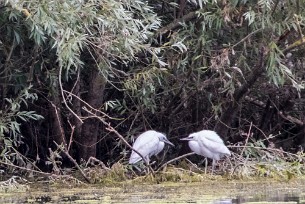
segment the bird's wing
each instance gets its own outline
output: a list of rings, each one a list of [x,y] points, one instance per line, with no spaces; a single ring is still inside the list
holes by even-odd
[[[211,152],[225,154],[229,155],[231,154],[227,147],[222,143],[217,142],[213,141],[210,140],[204,137],[200,137],[199,141],[201,145],[210,150]]]
[[[156,144],[157,147],[154,152],[151,152],[150,156],[159,154],[164,148],[165,144],[166,143],[158,141],[157,146]]]
[[[223,141],[217,133],[213,131],[209,130],[204,130],[200,132],[201,134],[202,135],[207,139],[214,142],[221,143],[223,144],[224,143]]]
[[[155,136],[154,131],[148,131],[143,133],[138,137],[133,145],[133,149],[137,150],[143,157],[149,157],[155,152],[158,147],[158,144],[159,140],[157,136]],[[135,152],[133,150],[129,160],[129,163],[135,163],[141,160],[143,158]]]

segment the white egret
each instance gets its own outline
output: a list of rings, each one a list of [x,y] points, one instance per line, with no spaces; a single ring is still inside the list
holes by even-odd
[[[136,140],[133,145],[133,149],[137,151],[144,157],[146,161],[145,162],[149,163],[149,160],[151,156],[156,155],[162,151],[166,143],[171,145],[174,146],[166,137],[165,135],[159,132],[153,130],[149,130],[141,134]],[[142,158],[139,154],[134,151],[132,151],[129,161],[129,164],[134,164],[142,160]]]
[[[188,144],[191,150],[197,154],[211,159],[213,160],[212,167],[212,172],[213,174],[215,164],[215,160],[217,161],[221,159],[223,156],[227,155],[231,155],[230,151],[228,149],[225,145],[223,141],[220,137],[215,131],[208,130],[204,130],[190,134],[188,137],[180,139],[189,141]],[[207,166],[207,161],[206,163],[206,168]]]

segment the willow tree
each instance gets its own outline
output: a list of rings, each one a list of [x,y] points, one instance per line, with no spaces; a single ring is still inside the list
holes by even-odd
[[[305,3],[301,1],[249,1],[245,0],[225,1],[187,1],[181,0],[176,8],[166,0],[157,14],[161,16],[166,15],[167,25],[161,28],[159,33],[164,37],[160,43],[166,45],[177,39],[182,41],[187,48],[187,52],[182,53],[168,50],[164,53],[171,74],[168,79],[170,90],[166,93],[169,97],[164,109],[164,122],[173,133],[185,133],[204,128],[215,129],[221,136],[234,142],[244,140],[242,135],[249,132],[254,133],[253,139],[264,138],[270,135],[277,135],[283,138],[293,138],[298,135],[300,140],[304,132],[303,112],[300,106],[303,83],[303,54],[304,11]],[[304,139],[302,140],[305,147]]]
[[[1,95],[2,102],[9,95],[16,96],[13,92],[16,88],[25,87],[32,83],[32,89],[41,100],[30,106],[46,118],[41,127],[33,124],[23,131],[27,137],[25,140],[37,142],[32,148],[48,154],[47,147],[51,147],[54,141],[58,144],[63,144],[68,148],[76,143],[78,151],[72,150],[79,153],[79,158],[87,159],[91,156],[96,156],[96,146],[101,127],[100,122],[90,116],[104,116],[99,112],[103,106],[106,85],[110,84],[115,87],[114,77],[120,77],[120,66],[136,60],[139,53],[149,54],[151,62],[159,65],[163,64],[157,55],[159,49],[150,46],[149,41],[154,32],[160,25],[160,20],[146,2],[140,1],[103,1],[99,0],[87,1],[9,1],[1,5],[1,32],[7,35],[2,35],[0,41],[2,45],[1,54],[7,62],[5,66],[6,72],[1,76],[7,80],[0,87],[10,89]],[[88,110],[83,110],[85,105]],[[42,152],[36,152],[37,156]],[[19,77],[24,80],[18,81]]]
[[[294,134],[305,145],[303,137],[304,127],[301,95],[303,87],[303,44],[304,11],[305,3],[301,1],[261,1],[239,0],[227,1],[205,0],[180,0],[178,4],[172,1],[104,1],[100,0],[84,1],[8,1],[0,6],[0,31],[6,35],[0,35],[1,75],[1,100],[3,109],[6,99],[23,98],[16,103],[30,99],[27,105],[18,106],[17,112],[36,110],[38,114],[31,112],[25,120],[45,118],[42,122],[27,122],[20,134],[24,135],[23,141],[30,146],[32,157],[51,154],[46,147],[54,147],[53,142],[65,145],[66,149],[85,160],[98,153],[100,158],[107,154],[112,161],[120,159],[126,152],[121,141],[104,139],[108,132],[100,122],[109,123],[129,139],[135,134],[146,129],[154,128],[169,134],[170,139],[204,128],[215,129],[221,136],[234,142],[243,141],[243,132],[253,132],[256,138],[277,134],[290,140]],[[2,137],[10,138],[13,130],[4,122]],[[22,120],[22,116],[13,121]],[[29,91],[26,87],[32,87]]]

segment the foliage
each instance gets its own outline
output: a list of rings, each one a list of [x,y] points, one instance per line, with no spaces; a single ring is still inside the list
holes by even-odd
[[[26,88],[19,93],[16,98],[5,98],[5,103],[4,107],[0,112],[0,130],[1,152],[0,158],[9,160],[13,161],[19,158],[14,149],[24,142],[22,142],[21,124],[27,122],[31,120],[40,120],[44,118],[40,115],[35,113],[35,111],[22,111],[21,108],[23,106],[28,107],[28,101],[33,102],[37,99],[37,94],[29,92],[32,86]]]
[[[153,128],[166,133],[169,139],[178,143],[179,136],[202,129],[229,130],[226,134],[221,135],[225,140],[235,143],[244,141],[243,132],[250,127],[250,147],[241,153],[243,158],[250,158],[256,162],[266,155],[274,156],[275,152],[264,151],[272,142],[278,148],[293,152],[300,143],[304,149],[305,141],[302,137],[304,124],[304,99],[303,30],[305,19],[305,3],[301,1],[260,1],[236,0],[230,1],[202,0],[182,1],[178,4],[169,0],[161,1],[118,1],[114,0],[68,1],[48,1],[44,0],[20,1],[7,0],[0,4],[0,31],[5,34],[0,37],[0,71],[0,99],[1,105],[0,136],[5,148],[1,156],[8,154],[10,146],[18,147],[22,140],[21,134],[25,137],[33,155],[42,155],[45,160],[57,160],[52,165],[54,170],[58,161],[65,159],[58,153],[52,156],[53,140],[65,141],[70,153],[77,157],[86,148],[92,148],[98,158],[104,160],[110,165],[116,163],[129,153],[129,149],[98,122],[95,116],[109,123],[129,141],[144,130]],[[31,120],[41,120],[43,115],[46,119],[39,124],[33,124],[33,129],[40,135],[51,136],[34,138],[28,131],[21,132],[21,126]],[[264,173],[265,164],[259,163],[255,168],[251,163],[250,167]],[[279,135],[271,141],[258,142],[267,135]],[[180,154],[180,144],[170,155],[173,157]],[[39,95],[40,100],[35,102],[35,106],[28,106],[29,101],[37,100]],[[273,162],[284,162],[287,158],[278,157]],[[122,172],[118,172],[118,179],[125,179]],[[226,114],[233,117],[223,121]],[[47,145],[40,150],[38,148],[42,143]],[[216,125],[222,123],[226,125],[221,128]],[[33,86],[29,94],[29,85]],[[180,176],[172,178],[179,180]],[[93,144],[86,144],[89,140]]]
[[[144,44],[153,33],[160,25],[160,19],[155,16],[151,9],[145,2],[139,1],[101,1],[95,0],[90,2],[76,1],[69,1],[63,3],[59,1],[54,2],[46,1],[31,1],[31,5],[23,1],[16,3],[13,1],[7,1],[13,6],[11,7],[20,10],[26,6],[31,14],[26,21],[31,32],[30,37],[39,45],[50,44],[52,48],[55,48],[58,62],[60,67],[68,70],[72,68],[79,68],[83,66],[83,62],[80,58],[82,50],[89,49],[94,50],[99,57],[98,62],[103,62],[103,65],[111,67],[111,61],[118,59],[123,61],[131,58],[135,58],[135,54],[140,50],[144,50],[156,56],[156,51],[148,46]]]

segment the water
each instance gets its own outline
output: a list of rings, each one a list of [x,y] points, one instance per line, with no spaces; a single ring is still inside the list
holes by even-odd
[[[275,203],[279,204],[283,203],[296,204],[305,204],[305,181],[290,182],[258,181],[243,182],[229,181],[225,182],[211,181],[196,183],[175,183],[134,185],[130,183],[119,187],[104,187],[98,186],[83,188],[71,188],[67,187],[63,188],[54,187],[45,185],[39,188],[30,188],[22,192],[0,193],[0,203],[106,203],[186,203],[199,203],[222,204],[237,204],[241,203],[256,204],[266,203],[271,204]]]

